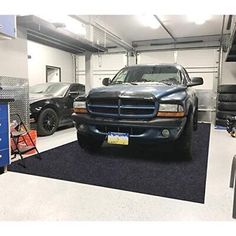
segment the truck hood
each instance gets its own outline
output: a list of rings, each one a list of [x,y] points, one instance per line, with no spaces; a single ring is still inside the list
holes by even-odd
[[[109,86],[97,88],[90,91],[89,96],[91,98],[106,98],[110,97],[113,98],[118,97],[137,98],[156,99],[158,100],[163,97],[177,93],[182,92],[186,90],[186,87],[182,85],[178,85],[154,84],[141,83],[139,84],[134,84],[136,85],[131,84],[111,85]]]

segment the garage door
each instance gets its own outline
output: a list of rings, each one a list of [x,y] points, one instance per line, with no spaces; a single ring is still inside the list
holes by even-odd
[[[195,49],[191,50],[167,51],[145,52],[141,52],[138,56],[138,64],[147,64],[170,63],[177,63],[183,65],[186,69],[191,77],[203,77],[204,81],[203,85],[195,87],[199,98],[199,110],[200,112],[199,117],[200,121],[213,122],[215,118],[215,112],[216,102],[215,102],[217,87],[218,53],[217,49]]]

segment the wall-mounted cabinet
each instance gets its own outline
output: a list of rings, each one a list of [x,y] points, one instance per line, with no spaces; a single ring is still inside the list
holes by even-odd
[[[14,15],[0,15],[0,39],[11,38],[16,38],[16,16]]]

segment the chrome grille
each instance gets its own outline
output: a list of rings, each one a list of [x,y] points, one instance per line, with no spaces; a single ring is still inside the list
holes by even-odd
[[[152,99],[134,98],[136,99],[120,98],[89,98],[87,102],[88,111],[92,114],[95,114],[101,116],[119,117],[122,118],[149,118],[153,117],[156,111],[156,107],[155,103]]]

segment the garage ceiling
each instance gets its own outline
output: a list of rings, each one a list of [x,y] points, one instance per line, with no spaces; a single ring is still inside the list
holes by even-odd
[[[157,29],[151,29],[153,28],[143,26],[139,20],[139,16],[135,15],[94,15],[95,21],[100,21],[104,23],[107,28],[116,32],[124,39],[129,42],[143,40],[161,39],[170,38],[167,32],[161,26]],[[176,38],[189,37],[201,36],[210,35],[220,35],[221,31],[222,23],[223,16],[219,15],[215,15],[210,17],[204,24],[198,25],[193,22],[189,21],[187,15],[157,15],[160,19],[168,29]]]
[[[22,26],[27,28],[28,36],[29,39],[60,48],[66,50],[70,50],[74,53],[84,52],[86,50],[94,52],[105,52],[109,49],[116,48],[131,51],[135,49],[137,50],[146,50],[146,47],[151,47],[151,49],[168,49],[180,47],[186,47],[182,44],[188,45],[188,47],[197,47],[197,43],[199,47],[214,47],[219,46],[223,17],[222,15],[211,15],[204,24],[197,24],[186,15],[156,15],[155,19],[153,14],[147,16],[153,18],[155,24],[160,20],[161,25],[157,28],[152,28],[144,25],[140,19],[141,15],[82,15],[73,15],[72,18],[79,21],[85,25],[88,35],[84,38],[79,37],[75,34],[70,34],[62,29],[55,28],[55,26],[35,16],[28,16],[18,17],[18,23]]]

